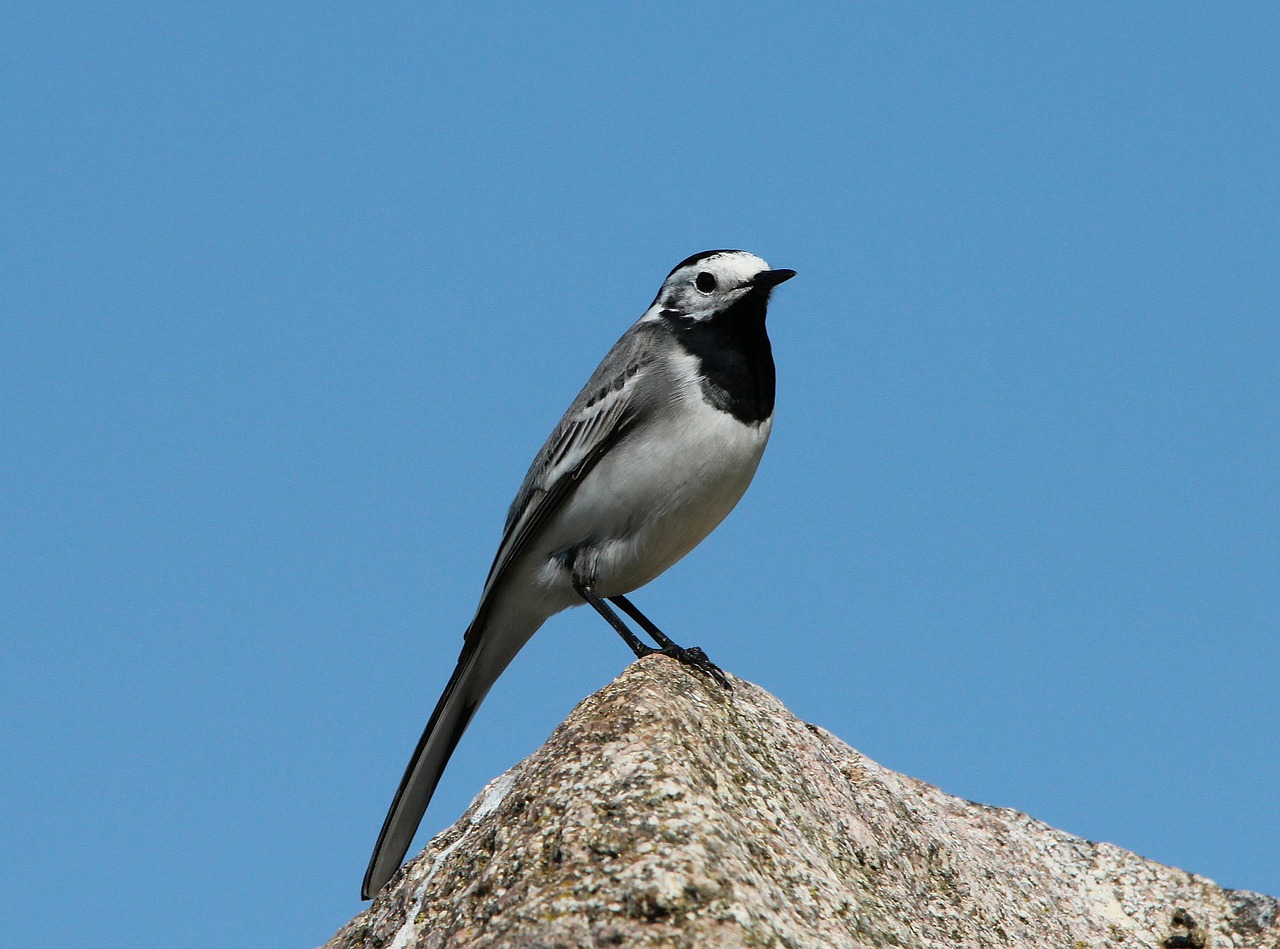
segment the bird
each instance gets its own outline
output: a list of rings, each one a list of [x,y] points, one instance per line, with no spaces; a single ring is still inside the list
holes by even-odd
[[[500,542],[454,670],[409,761],[379,834],[362,885],[362,899],[371,899],[399,869],[447,763],[483,698],[526,642],[552,616],[572,606],[591,605],[640,658],[658,651],[731,688],[728,679],[700,648],[677,646],[629,600],[628,594],[650,582],[694,548],[728,515],[751,483],[772,430],[776,380],[765,316],[773,288],[796,275],[792,269],[772,269],[762,258],[742,250],[711,250],[689,256],[669,272],[651,305],[609,351],[535,457],[509,509]],[[611,608],[616,606],[658,644],[650,647]]]

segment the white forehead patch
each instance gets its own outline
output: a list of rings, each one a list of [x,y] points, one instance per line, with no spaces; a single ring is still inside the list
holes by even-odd
[[[745,251],[726,251],[687,265],[671,276],[676,279],[687,278],[689,274],[705,271],[714,274],[723,286],[730,287],[745,284],[762,272],[770,269],[768,264],[760,257]]]

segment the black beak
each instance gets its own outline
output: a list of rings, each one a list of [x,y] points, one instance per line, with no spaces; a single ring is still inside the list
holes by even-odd
[[[759,273],[752,279],[752,286],[756,288],[770,289],[790,279],[796,275],[796,271],[789,269],[774,269]]]

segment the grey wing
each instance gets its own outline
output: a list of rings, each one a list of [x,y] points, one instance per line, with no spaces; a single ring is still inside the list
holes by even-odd
[[[573,484],[586,475],[605,452],[629,431],[650,406],[636,396],[637,386],[655,367],[655,345],[660,328],[642,321],[631,328],[608,353],[548,438],[528,471],[508,513],[504,533],[488,577],[481,600],[481,609],[509,565],[519,556],[558,507]]]

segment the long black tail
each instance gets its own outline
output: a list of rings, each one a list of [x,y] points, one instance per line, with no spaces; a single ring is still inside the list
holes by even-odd
[[[476,710],[507,663],[503,662],[494,669],[494,663],[482,661],[482,649],[472,647],[473,640],[469,634],[468,643],[411,757],[385,819],[362,884],[362,899],[371,899],[385,884],[401,865],[446,765]]]

